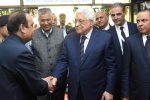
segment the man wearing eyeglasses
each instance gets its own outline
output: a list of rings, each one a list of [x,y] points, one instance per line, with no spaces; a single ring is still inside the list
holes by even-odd
[[[115,49],[115,51],[117,58],[117,80],[116,89],[114,97],[114,100],[121,100],[121,75],[122,69],[121,67],[122,63],[123,47],[126,37],[127,37],[133,34],[138,32],[136,24],[131,23],[126,21],[125,16],[125,6],[121,3],[115,3],[111,6],[110,10],[110,14],[112,19],[114,23],[114,26],[110,28],[108,32],[112,34],[113,38],[114,45]]]
[[[94,16],[95,14],[93,9],[89,8],[80,8],[76,11],[75,18],[75,27],[76,31],[73,32],[66,36],[65,40],[64,41],[64,45],[63,52],[53,72],[54,77],[51,82],[51,89],[53,90],[56,85],[57,81],[63,74],[67,69],[69,70],[68,79],[68,88],[69,100],[113,100],[113,94],[115,83],[115,66],[116,68],[115,57],[113,47],[112,38],[110,34],[100,30],[98,30],[94,27]]]

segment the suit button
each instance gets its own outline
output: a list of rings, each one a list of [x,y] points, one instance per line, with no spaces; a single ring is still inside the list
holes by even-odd
[[[50,50],[52,49],[48,49],[48,52],[52,51]]]
[[[51,56],[48,57],[51,58]]]

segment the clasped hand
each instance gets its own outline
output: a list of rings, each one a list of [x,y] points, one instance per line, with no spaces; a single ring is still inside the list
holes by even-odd
[[[52,76],[48,76],[48,77],[42,79],[45,80],[48,84],[48,86],[49,92],[53,93],[55,91],[57,83],[57,78],[56,78]]]

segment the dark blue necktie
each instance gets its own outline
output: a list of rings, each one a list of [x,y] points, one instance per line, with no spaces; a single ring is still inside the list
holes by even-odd
[[[81,62],[82,62],[84,54],[84,44],[86,37],[87,36],[83,36],[81,37],[80,48],[80,56]]]
[[[123,30],[124,27],[120,27],[121,33],[121,35],[124,39],[125,40],[126,38],[125,34]],[[125,41],[124,41],[122,39],[122,47],[124,48]]]
[[[121,34],[125,41],[126,37],[125,34],[123,30],[124,27],[120,27],[121,33]]]
[[[148,59],[148,60],[150,64],[150,35],[148,35],[147,38],[145,45],[145,48]]]

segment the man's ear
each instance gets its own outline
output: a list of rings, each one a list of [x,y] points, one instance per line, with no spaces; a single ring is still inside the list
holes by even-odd
[[[25,34],[25,31],[26,27],[22,24],[20,24],[19,29],[22,34]]]

